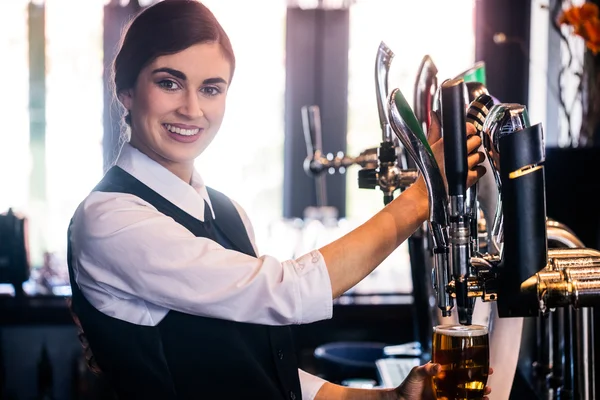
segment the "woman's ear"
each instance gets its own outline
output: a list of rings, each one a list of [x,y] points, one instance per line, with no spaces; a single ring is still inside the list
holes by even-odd
[[[118,98],[119,100],[126,110],[130,111],[132,107],[133,98],[133,94],[131,89],[126,89],[128,90],[123,90],[118,93]]]

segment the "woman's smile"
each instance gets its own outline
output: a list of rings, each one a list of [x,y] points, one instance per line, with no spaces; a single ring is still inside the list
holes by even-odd
[[[163,127],[170,138],[171,138],[179,142],[187,143],[191,143],[196,141],[200,137],[200,133],[205,129],[199,127],[187,125],[179,124],[168,124],[164,123]]]

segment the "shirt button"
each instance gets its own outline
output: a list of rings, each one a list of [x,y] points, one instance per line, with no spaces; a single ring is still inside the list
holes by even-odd
[[[289,395],[291,400],[295,400],[296,398],[296,396],[294,392],[292,391],[290,391]]]
[[[277,354],[278,354],[279,359],[282,360],[284,358],[284,354],[282,350],[278,350]]]
[[[313,256],[311,261],[314,263],[317,263],[319,260],[318,256],[314,255]]]

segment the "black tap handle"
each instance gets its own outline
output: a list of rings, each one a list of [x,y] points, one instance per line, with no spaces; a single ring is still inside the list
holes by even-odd
[[[468,170],[466,140],[466,120],[465,113],[466,109],[465,96],[465,88],[463,78],[456,78],[458,79],[447,80],[442,84],[441,93],[442,129],[444,144],[445,172],[448,184],[448,193],[450,196],[465,195]]]
[[[305,106],[301,107],[303,128],[308,157],[313,158],[316,151],[322,151],[321,123],[319,106],[315,105],[310,106]]]

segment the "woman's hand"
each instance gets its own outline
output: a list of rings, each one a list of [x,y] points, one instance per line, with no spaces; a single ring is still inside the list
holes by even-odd
[[[428,363],[422,366],[414,367],[404,381],[394,392],[399,400],[435,400],[436,398],[433,389],[432,378],[440,372],[441,368],[439,364]],[[485,387],[485,394],[491,393],[491,388]],[[489,375],[493,374],[493,369],[489,368]],[[484,396],[483,400],[489,400],[488,396]]]
[[[486,171],[485,166],[479,165],[485,161],[485,154],[478,150],[482,142],[480,137],[476,133],[476,129],[471,123],[466,123],[467,140],[468,168],[467,187],[470,187],[474,184],[484,175]],[[431,116],[431,123],[428,137],[428,141],[441,172],[445,184],[447,184],[445,175],[444,152],[443,140],[441,136],[441,125],[436,113],[432,111]],[[415,184],[420,188],[423,193],[427,196],[427,189],[423,178],[421,175]]]

